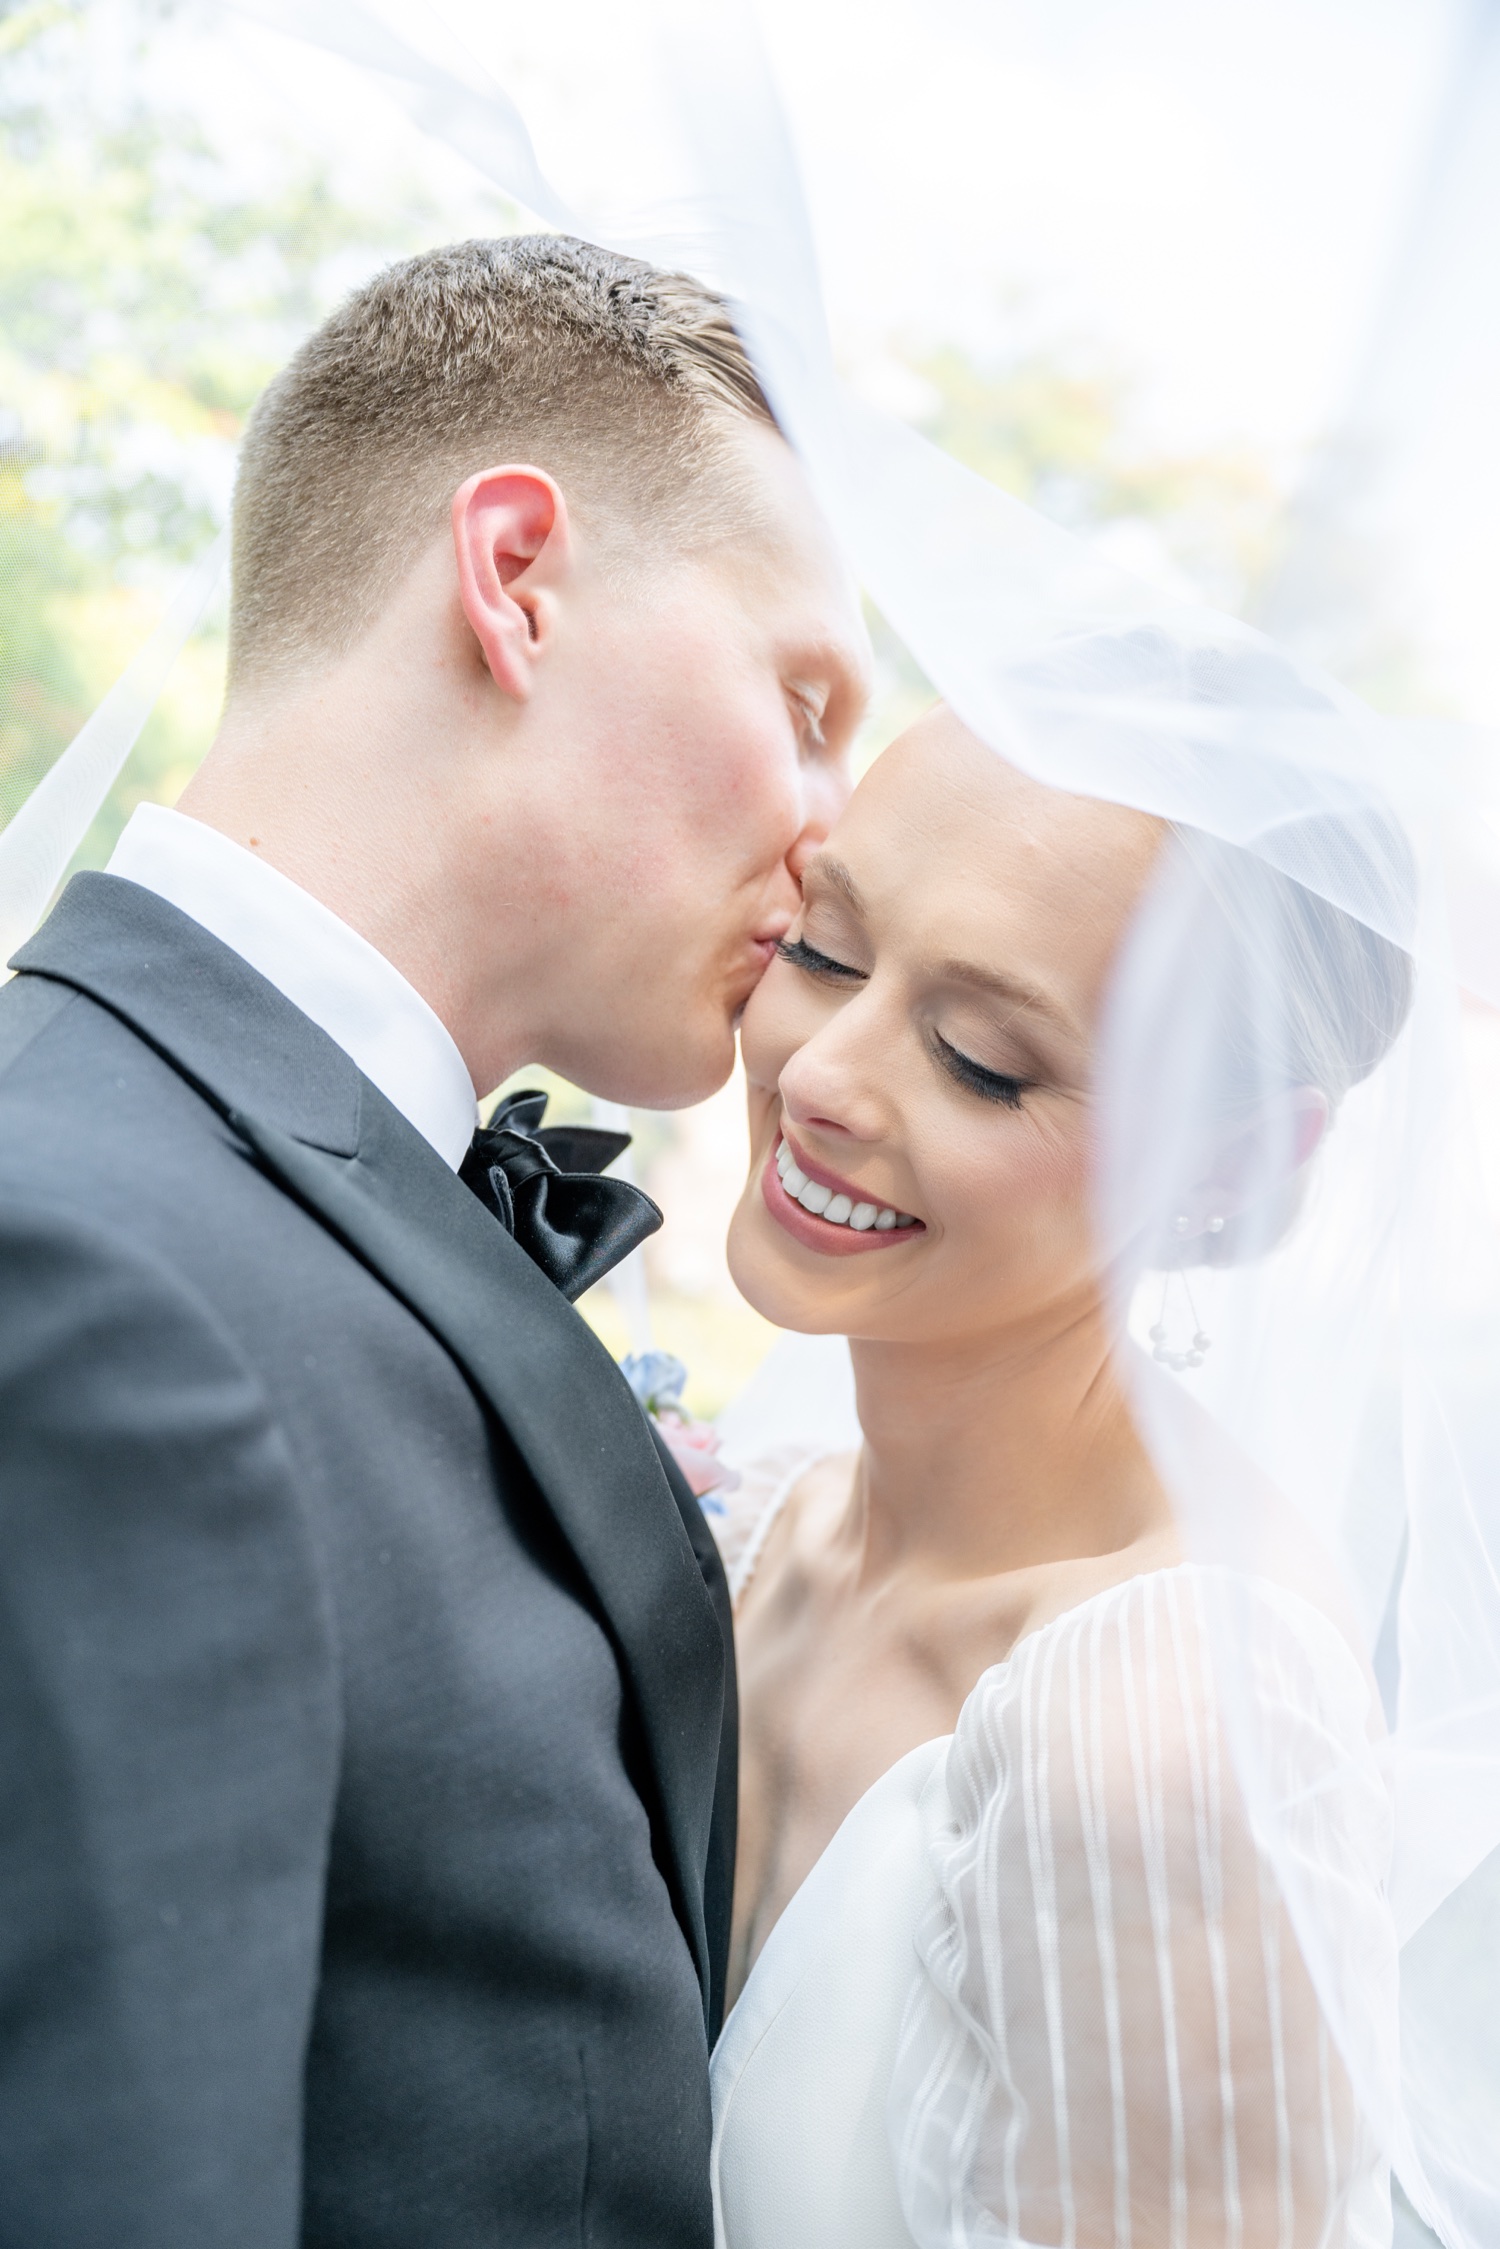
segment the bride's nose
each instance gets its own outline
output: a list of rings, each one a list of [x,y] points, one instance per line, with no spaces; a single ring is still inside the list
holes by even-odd
[[[781,1070],[779,1086],[783,1112],[793,1128],[872,1143],[887,1135],[887,1119],[878,1086],[870,1080],[868,1060],[851,1041],[832,1036],[838,1026],[830,1025],[794,1053]]]

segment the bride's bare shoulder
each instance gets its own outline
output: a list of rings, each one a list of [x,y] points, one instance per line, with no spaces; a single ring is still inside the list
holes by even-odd
[[[711,1519],[724,1561],[732,1599],[737,1608],[756,1579],[763,1583],[789,1553],[815,1546],[846,1508],[857,1457],[853,1451],[828,1454],[802,1444],[784,1446],[756,1458],[741,1470],[738,1487],[724,1497],[722,1512]]]

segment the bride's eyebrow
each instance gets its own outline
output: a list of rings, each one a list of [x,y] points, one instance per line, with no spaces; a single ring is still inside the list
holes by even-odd
[[[958,959],[947,959],[936,964],[930,973],[934,982],[964,985],[1000,1002],[1011,1010],[1001,1028],[1022,1013],[1042,1020],[1075,1044],[1088,1044],[1085,1035],[1068,1010],[1038,986],[1021,979]],[[825,888],[836,893],[859,918],[866,918],[866,907],[856,881],[845,864],[824,852],[812,859],[803,873],[804,893]]]
[[[815,890],[824,885],[838,893],[855,914],[863,920],[866,916],[865,904],[852,875],[844,863],[823,853],[814,858],[804,870],[803,881],[804,893],[810,888]]]
[[[1084,1034],[1067,1010],[1040,988],[1023,980],[961,960],[951,959],[937,963],[931,973],[934,981],[957,984],[976,990],[1011,1007],[1013,1013],[1039,1017],[1074,1042],[1083,1042]]]

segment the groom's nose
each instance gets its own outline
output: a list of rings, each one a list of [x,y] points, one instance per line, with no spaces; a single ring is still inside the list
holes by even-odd
[[[803,786],[803,819],[801,828],[787,855],[786,862],[799,887],[808,862],[824,844],[852,794],[853,782],[846,758],[820,766],[805,775]]]

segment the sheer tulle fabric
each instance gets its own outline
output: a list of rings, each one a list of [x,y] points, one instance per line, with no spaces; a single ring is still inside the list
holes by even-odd
[[[770,76],[742,8],[691,0],[529,18],[516,53],[500,16],[457,0],[467,50],[422,7],[254,0],[251,10],[375,73],[397,104],[548,221],[706,277],[729,291],[762,379],[850,562],[931,681],[983,740],[1042,782],[1154,813],[1174,832],[1113,984],[1095,1095],[1098,1217],[1125,1377],[1192,1561],[1212,1571],[1177,1626],[1193,1696],[1151,1714],[1180,1660],[1160,1593],[1154,1672],[1133,1632],[1099,1642],[1102,1781],[1093,1783],[1089,1645],[1078,1642],[1081,1766],[1074,1761],[1072,1671],[1058,1654],[1006,1717],[992,1821],[971,1817],[1027,1906],[975,1898],[975,1938],[946,2001],[984,2130],[955,2092],[945,2107],[903,2066],[913,2122],[900,2130],[922,2241],[956,2243],[1023,2219],[1046,2241],[1118,2241],[1125,2175],[1135,2240],[1206,2242],[1382,2239],[1359,2140],[1368,2133],[1450,2249],[1493,2249],[1500,2220],[1500,1400],[1500,1262],[1468,1105],[1483,1024],[1461,995],[1500,1001],[1500,863],[1490,751],[1443,722],[1379,720],[1342,686],[1239,621],[1161,595],[843,390],[835,375],[796,167]],[[70,825],[140,715],[136,679],[0,865],[32,900],[66,861]],[[1493,213],[1461,163],[1440,170],[1401,269],[1494,287]],[[1500,16],[1481,8],[1444,130],[1453,149],[1499,147]],[[545,179],[509,86],[550,87],[589,128],[588,177]],[[1007,2102],[993,2059],[1000,2036],[1089,2100]],[[1151,1792],[1136,1800],[1129,1710],[1185,1791],[1157,1837]],[[1063,1793],[1044,1858],[1027,1830],[1024,1741]],[[1276,614],[1290,633],[1318,598],[1318,541],[1306,541]],[[1391,1735],[1378,1750],[1354,1717],[1350,1646],[1376,1680]],[[1161,1960],[1172,1965],[1183,2117],[1174,2123]],[[1112,1984],[1100,1966],[1100,1881],[1120,1922]],[[1306,1145],[1307,1088],[1326,1094],[1325,1130]],[[1003,2012],[1017,1976],[1031,1995],[1024,2018]],[[1002,2151],[1017,2132],[1013,2214]],[[1166,1897],[1170,1935],[1159,1944],[1150,1909]],[[1280,1593],[1229,1598],[1250,1578]]]
[[[1392,1838],[1389,1805],[1368,1733],[1371,1695],[1351,1655],[1318,1612],[1272,1587],[1188,1566],[1135,1580],[1086,1604],[1025,1642],[968,1699],[947,1758],[950,1819],[932,1852],[939,1897],[917,1934],[921,1971],[908,2012],[889,2110],[904,2209],[922,2249],[1005,2243],[1036,2249],[1260,2249],[1364,2249],[1389,2239],[1389,2200],[1377,2143],[1360,2116],[1264,1851],[1245,1816],[1217,1703],[1211,1644],[1227,1628],[1251,1635],[1265,1749],[1311,1885],[1339,1923],[1371,2017],[1395,2011],[1395,1936],[1384,1894]]]
[[[771,1451],[754,1456],[740,1472],[740,1486],[726,1498],[723,1514],[713,1521],[713,1530],[724,1564],[732,1605],[738,1606],[756,1570],[775,1525],[799,1481],[822,1454],[820,1449],[793,1439]]]

